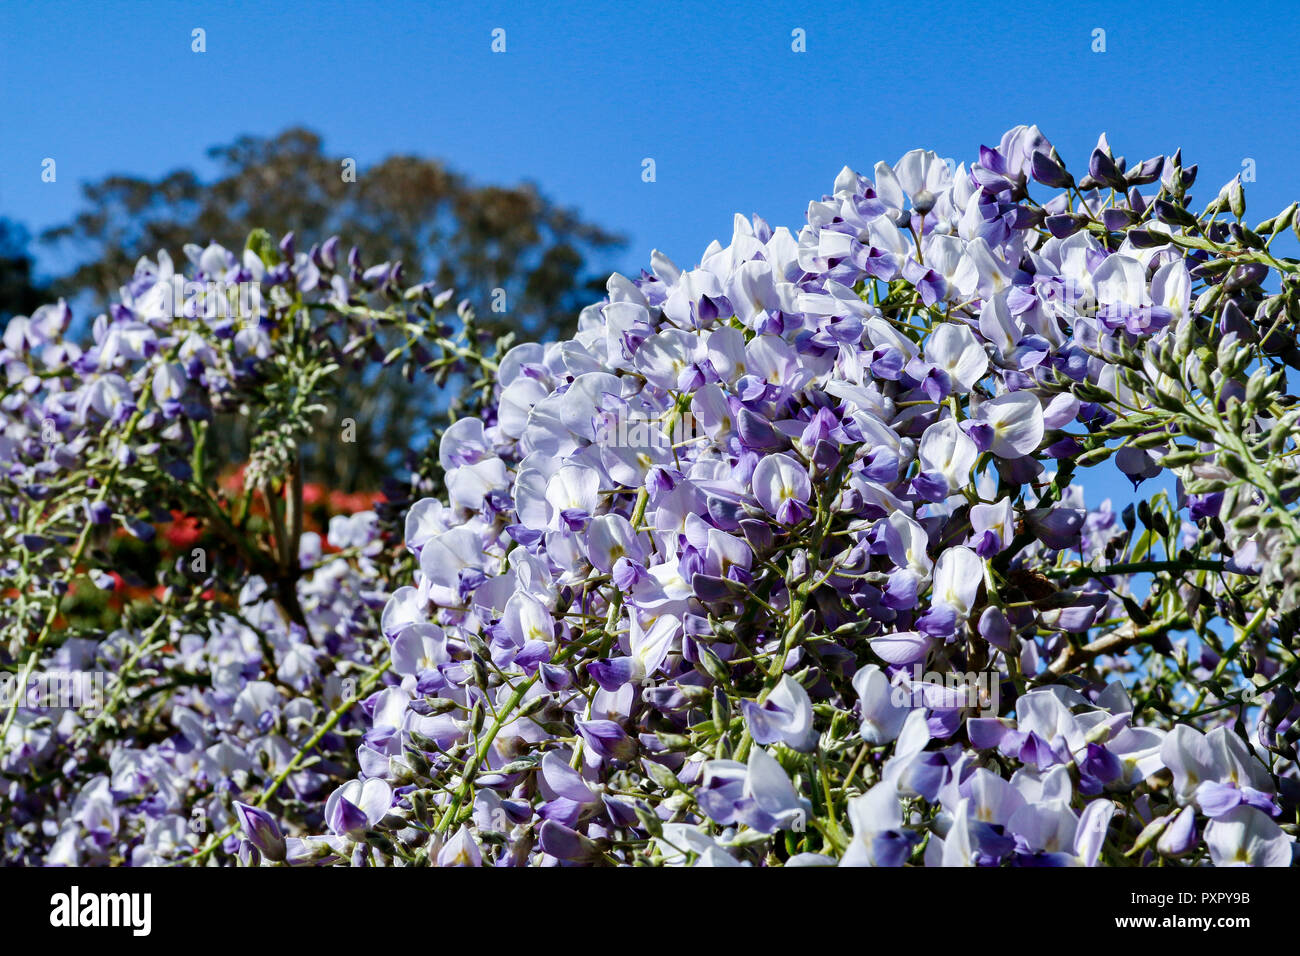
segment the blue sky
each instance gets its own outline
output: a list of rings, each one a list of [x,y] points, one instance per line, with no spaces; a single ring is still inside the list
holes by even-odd
[[[36,230],[67,219],[79,206],[79,184],[117,171],[154,176],[183,165],[205,171],[204,149],[246,133],[271,134],[296,123],[322,132],[328,149],[367,164],[395,151],[434,155],[483,182],[536,181],[547,194],[632,240],[608,266],[635,270],[656,246],[685,266],[713,239],[730,236],[732,212],[758,212],[775,225],[799,226],[808,201],[826,192],[843,164],[863,170],[919,145],[966,162],[1015,123],[1037,123],[1074,165],[1081,166],[1101,130],[1130,161],[1176,148],[1202,168],[1196,198],[1207,200],[1250,159],[1257,181],[1247,186],[1251,219],[1265,218],[1299,195],[1300,5],[1285,2],[1232,5],[1199,2],[977,3],[646,3],[159,2],[11,2],[0,4],[0,212]],[[191,53],[191,29],[205,29],[207,53]],[[56,159],[58,182],[41,183],[41,162]],[[505,29],[507,53],[491,53],[491,30]],[[657,182],[642,182],[642,159],[655,159]],[[805,30],[807,53],[790,49],[795,28]],[[1093,52],[1095,29],[1105,30],[1105,53]],[[64,264],[41,253],[46,269]]]
[[[1181,146],[1201,167],[1204,199],[1253,158],[1258,176],[1250,191],[1252,211],[1272,213],[1295,196],[1300,148],[1300,4],[1180,2],[1041,4],[820,3],[684,4],[170,2],[84,2],[0,4],[0,211],[36,229],[64,219],[77,207],[79,183],[118,171],[155,175],[181,165],[202,166],[204,148],[244,133],[270,134],[297,122],[321,131],[329,148],[365,163],[399,150],[439,156],[483,181],[535,180],[550,194],[633,239],[617,266],[636,268],[656,245],[678,260],[692,260],[714,236],[728,236],[732,212],[759,212],[775,224],[799,224],[808,200],[822,195],[844,163],[863,169],[919,145],[965,161],[1013,124],[1036,121],[1068,159],[1083,160],[1103,129],[1117,151],[1134,159]],[[190,52],[190,30],[207,30],[207,53]],[[58,182],[39,181],[44,157],[58,161]],[[507,53],[489,51],[494,27],[506,29]],[[644,157],[656,159],[657,183],[640,181]],[[791,30],[806,30],[807,53],[791,52]],[[1093,29],[1106,29],[1106,53],[1091,52]]]

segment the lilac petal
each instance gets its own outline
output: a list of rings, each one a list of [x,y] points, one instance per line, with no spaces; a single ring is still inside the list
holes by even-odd
[[[917,631],[888,634],[872,639],[869,643],[874,653],[889,664],[900,665],[907,665],[924,659],[933,643],[930,637]]]
[[[542,823],[539,833],[539,841],[542,851],[558,859],[575,862],[589,862],[599,857],[599,850],[594,843],[571,828],[552,820],[547,820]]]
[[[589,803],[595,801],[596,797],[578,772],[570,767],[560,752],[551,750],[541,760],[541,771],[543,779],[549,788],[560,797],[565,797],[580,803]]]
[[[978,625],[978,630],[981,636],[993,646],[1005,651],[1010,651],[1010,626],[1005,614],[997,606],[989,605],[981,615]]]
[[[632,680],[635,672],[635,663],[631,658],[622,657],[590,663],[587,668],[588,672],[605,691],[615,692]]]
[[[1009,723],[999,718],[969,718],[967,722],[967,735],[972,747],[979,750],[997,748],[1011,729]]]
[[[564,797],[558,797],[543,803],[538,807],[537,814],[542,820],[552,820],[570,826],[576,824],[581,816],[585,803]]]
[[[336,802],[327,822],[331,830],[340,835],[349,835],[358,837],[368,829],[369,823],[365,812],[345,798],[341,796]]]
[[[1200,783],[1196,790],[1196,801],[1207,817],[1216,818],[1228,812],[1243,802],[1243,795],[1241,789],[1234,785],[1208,781]]]
[[[766,745],[782,740],[786,715],[767,709],[752,701],[746,700],[741,703],[742,712],[751,735],[756,743]]]

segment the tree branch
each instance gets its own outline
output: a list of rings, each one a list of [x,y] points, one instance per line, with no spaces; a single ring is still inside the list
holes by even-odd
[[[1169,632],[1190,626],[1190,617],[1184,612],[1180,612],[1170,619],[1156,622],[1140,627],[1131,621],[1083,646],[1071,645],[1061,652],[1048,668],[1048,672],[1041,680],[1045,682],[1079,669],[1089,664],[1099,656],[1121,653],[1135,646],[1149,642]]]

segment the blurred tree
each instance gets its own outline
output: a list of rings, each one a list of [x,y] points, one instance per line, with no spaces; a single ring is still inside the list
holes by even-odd
[[[263,227],[277,236],[293,230],[300,251],[337,233],[344,251],[355,244],[368,264],[401,259],[408,277],[429,277],[474,304],[480,329],[497,335],[512,331],[535,340],[571,334],[579,309],[600,296],[608,272],[595,269],[592,261],[622,245],[624,240],[545,198],[531,182],[512,187],[478,185],[434,159],[396,154],[355,173],[355,181],[345,181],[345,157],[326,154],[318,134],[296,127],[269,138],[246,136],[208,151],[219,172],[211,183],[184,168],[154,180],[117,174],[82,187],[87,206],[72,221],[45,231],[42,241],[74,248],[82,265],[54,282],[53,293],[68,296],[88,292],[104,302],[140,257],[165,249],[180,263],[184,244],[211,241],[239,250],[253,228]],[[333,410],[335,421],[350,417],[356,424],[355,454],[339,455],[335,441],[311,450],[305,463],[309,476],[342,490],[374,487],[427,432],[440,401],[426,381],[411,385],[394,369],[379,377],[350,383]],[[223,425],[221,441],[246,446],[246,424],[234,419]]]
[[[12,315],[28,315],[47,298],[47,294],[36,281],[33,275],[33,261],[28,251],[29,236],[25,228],[11,220],[0,218],[0,325]]]

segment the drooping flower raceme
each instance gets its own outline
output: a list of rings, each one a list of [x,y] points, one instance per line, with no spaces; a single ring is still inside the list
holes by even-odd
[[[62,302],[8,322],[0,349],[0,504],[6,521],[0,560],[0,804],[6,862],[95,864],[294,859],[282,846],[320,830],[328,793],[358,772],[354,741],[367,722],[356,701],[379,683],[379,619],[397,553],[382,540],[384,528],[375,512],[333,514],[326,529],[313,530],[298,447],[309,440],[331,378],[344,366],[356,371],[393,337],[436,365],[430,317],[448,298],[426,286],[398,288],[399,266],[362,270],[356,252],[344,262],[334,241],[297,253],[290,235],[276,247],[256,232],[241,256],[217,245],[188,248],[184,274],[166,253],[141,262],[111,309],[77,336],[70,308]],[[208,436],[220,417],[241,417],[252,434],[250,456],[236,475],[219,474]]]

